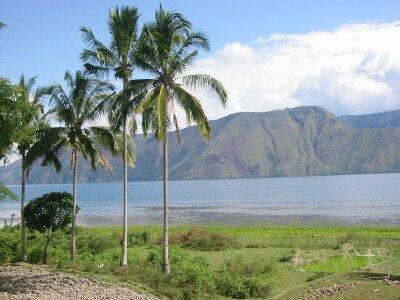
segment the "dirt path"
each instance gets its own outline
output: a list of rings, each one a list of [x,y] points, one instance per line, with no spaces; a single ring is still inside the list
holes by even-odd
[[[114,299],[150,300],[148,297],[137,293],[127,288],[116,285],[105,283],[94,279],[51,271],[44,268],[36,267],[32,268],[16,266],[0,266],[0,299],[55,299],[59,300],[70,299]]]

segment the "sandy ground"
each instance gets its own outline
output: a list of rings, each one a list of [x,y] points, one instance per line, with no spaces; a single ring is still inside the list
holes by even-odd
[[[55,299],[59,300],[66,299],[118,299],[147,300],[151,299],[147,296],[139,294],[127,288],[112,284],[105,283],[95,279],[56,272],[40,267],[0,266],[0,299]]]

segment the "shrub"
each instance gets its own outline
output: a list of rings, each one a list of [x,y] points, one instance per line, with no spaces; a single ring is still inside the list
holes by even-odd
[[[170,247],[169,252],[169,256],[171,265],[184,263],[184,261],[189,259],[189,254],[179,247]],[[161,249],[157,249],[150,252],[147,258],[147,262],[160,266],[162,266],[163,258],[163,254]]]
[[[209,263],[205,258],[200,256],[197,256],[192,258],[184,260],[179,264],[173,265],[171,273],[172,275],[172,279],[178,287],[182,289],[186,297],[192,298],[193,295],[198,294],[202,294],[213,293],[215,289],[215,279],[216,275]]]
[[[144,231],[140,232],[129,232],[128,235],[128,247],[139,246],[144,245],[148,245],[151,241],[151,233],[147,231]]]
[[[78,234],[77,247],[82,252],[89,252],[93,254],[98,254],[107,250],[118,248],[119,246],[118,240],[109,235],[105,235],[98,233],[90,232],[86,232],[82,231],[82,232]]]
[[[1,228],[0,245],[0,263],[4,263],[11,262],[18,260],[20,252],[20,243],[19,236],[12,234],[12,232],[8,233],[9,229],[7,228],[3,228],[2,230]]]
[[[271,273],[273,269],[272,265],[267,262],[261,262],[257,261],[251,262],[245,262],[240,256],[239,258],[229,261],[223,266],[219,270],[216,282],[218,292],[223,295],[235,298],[264,297],[268,295],[270,291],[270,286],[261,279],[259,275],[265,275]]]
[[[39,263],[42,261],[44,248],[42,245],[36,245],[29,251],[28,256],[28,261],[31,263]]]
[[[281,256],[278,260],[280,262],[290,262],[292,259],[293,258],[292,255],[285,255]]]
[[[71,262],[70,261],[70,254],[69,250],[63,249],[59,247],[53,247],[50,252],[50,264],[54,265],[58,268],[66,268],[70,267]]]
[[[169,293],[173,291],[174,297],[192,299],[195,295],[212,293],[215,289],[215,272],[209,263],[206,258],[200,256],[190,257],[188,253],[178,247],[171,247],[170,252],[171,272],[170,276],[165,278],[165,282],[174,287],[179,289],[182,294],[178,297],[175,289],[168,289]],[[159,270],[162,264],[162,258],[163,258],[161,249],[159,249],[148,253],[147,262],[154,266]]]
[[[171,235],[169,242],[173,245],[174,244],[179,244],[183,246],[194,250],[205,251],[217,251],[226,249],[231,248],[235,248],[239,246],[236,239],[220,233],[209,232],[203,229],[193,229],[189,231],[184,233],[178,233]],[[162,241],[162,237],[160,237],[158,242],[160,245]]]

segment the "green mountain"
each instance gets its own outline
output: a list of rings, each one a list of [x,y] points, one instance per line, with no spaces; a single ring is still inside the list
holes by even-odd
[[[347,115],[339,117],[340,120],[349,125],[355,128],[375,128],[400,127],[400,109],[386,112],[360,115]]]
[[[347,124],[384,124],[373,117],[376,121],[365,121],[364,116],[350,116],[338,118],[330,112],[320,107],[309,106],[261,113],[237,113],[211,122],[213,133],[209,141],[202,140],[194,126],[181,130],[182,142],[180,146],[174,133],[170,133],[170,179],[202,179],[317,175],[338,174],[400,172],[400,128],[363,128],[367,125],[359,125],[355,128]],[[153,138],[146,139],[139,135],[136,139],[137,165],[129,170],[129,180],[161,180],[162,169],[161,145]],[[57,183],[70,182],[69,152],[65,152],[62,158],[64,169],[57,175],[52,168],[34,165],[30,171],[29,183]],[[120,181],[122,177],[121,159],[114,157],[110,157],[114,172],[110,173],[100,169],[93,173],[88,164],[80,161],[78,173],[80,182],[97,182]],[[0,181],[9,184],[19,184],[20,162],[18,161],[8,166],[0,168]]]

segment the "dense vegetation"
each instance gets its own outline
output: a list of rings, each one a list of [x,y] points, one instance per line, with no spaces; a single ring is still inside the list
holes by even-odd
[[[111,166],[103,152],[105,147],[113,156],[122,156],[123,170],[123,218],[120,267],[128,266],[128,214],[127,173],[128,163],[134,163],[131,140],[137,131],[136,114],[142,114],[142,128],[146,134],[150,131],[158,139],[163,141],[163,205],[164,209],[163,226],[163,270],[166,275],[170,273],[168,233],[168,162],[167,131],[174,130],[179,137],[179,128],[175,107],[180,107],[185,114],[188,124],[195,123],[204,138],[208,138],[212,132],[199,99],[187,89],[196,90],[201,89],[225,104],[227,100],[227,93],[220,82],[207,74],[186,75],[186,72],[198,55],[198,50],[209,50],[209,41],[205,34],[194,30],[191,22],[180,13],[164,10],[160,4],[153,21],[145,23],[140,31],[138,25],[140,16],[137,8],[126,6],[110,9],[108,17],[108,27],[111,38],[108,46],[99,41],[88,27],[82,27],[80,31],[87,48],[82,50],[81,55],[85,70],[73,73],[66,71],[64,77],[66,89],[62,84],[55,84],[32,91],[36,78],[28,80],[22,75],[19,84],[13,85],[5,79],[0,78],[0,127],[6,130],[0,141],[0,159],[5,159],[16,149],[21,158],[21,260],[26,262],[26,235],[24,214],[25,206],[25,183],[34,162],[39,160],[42,166],[52,165],[58,173],[63,167],[59,157],[68,147],[71,151],[72,193],[71,257],[72,264],[76,259],[77,175],[78,157],[89,160],[93,172],[99,164],[107,171],[111,171]],[[115,79],[122,81],[123,86],[119,91],[108,81],[102,79],[111,72]],[[4,185],[0,183],[0,199],[16,197]],[[133,79],[133,72],[137,68],[149,75],[150,79]],[[109,127],[92,125],[101,117],[108,115]],[[44,112],[43,97],[48,97],[50,109]],[[33,223],[30,228],[37,228]]]
[[[400,230],[395,228],[375,227],[287,227],[261,226],[247,227],[207,226],[195,228],[184,226],[171,228],[171,276],[165,276],[159,271],[162,261],[162,228],[153,226],[140,226],[129,229],[128,241],[129,267],[119,268],[121,231],[115,227],[78,228],[77,246],[80,251],[73,269],[69,260],[69,232],[56,232],[53,237],[53,243],[49,253],[49,264],[53,267],[90,276],[98,276],[103,279],[114,282],[124,282],[137,289],[174,299],[215,298],[222,296],[233,298],[255,298],[289,297],[296,299],[306,295],[312,295],[318,288],[333,286],[333,284],[358,282],[357,286],[348,291],[354,298],[379,288],[379,293],[375,295],[381,299],[394,299],[399,287],[386,286],[384,280],[387,275],[391,281],[398,278],[400,262]],[[13,262],[19,259],[19,227],[0,229],[0,262]],[[41,263],[44,244],[43,235],[36,231],[28,233],[28,258],[31,263]]]
[[[52,241],[54,232],[60,230],[64,230],[71,225],[73,216],[73,203],[72,196],[66,192],[51,192],[32,200],[24,207],[24,211],[23,213],[26,225],[31,231],[35,230],[43,234],[43,237],[45,241],[43,253],[43,258],[42,262],[47,265],[48,261],[48,253],[49,247]],[[24,231],[21,235],[25,235]],[[26,247],[26,245],[22,245],[22,247]]]

